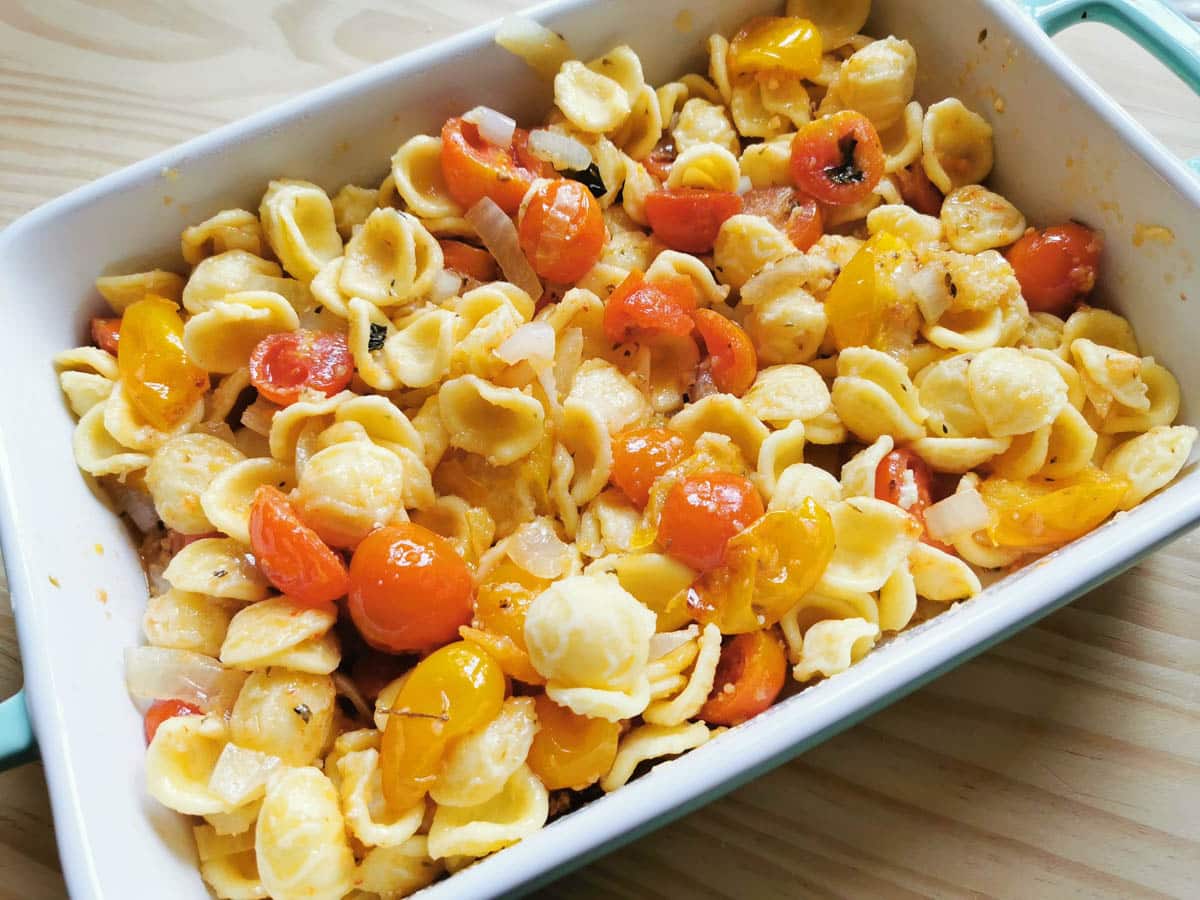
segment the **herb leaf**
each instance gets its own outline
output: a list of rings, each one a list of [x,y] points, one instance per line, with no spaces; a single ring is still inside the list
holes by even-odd
[[[597,164],[593,162],[586,170],[565,170],[561,172],[563,177],[580,182],[597,198],[601,197],[608,191],[604,183]]]
[[[376,323],[371,323],[368,341],[368,350],[372,352],[382,349],[387,335],[387,327]]]

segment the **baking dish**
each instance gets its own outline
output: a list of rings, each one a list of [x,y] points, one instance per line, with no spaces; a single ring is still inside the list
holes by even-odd
[[[70,449],[71,420],[48,362],[53,353],[78,342],[99,301],[90,288],[95,274],[175,261],[178,230],[226,206],[253,204],[264,181],[278,175],[309,178],[332,190],[345,181],[378,180],[391,152],[410,134],[435,128],[449,114],[481,102],[531,120],[548,104],[548,90],[516,60],[492,45],[490,26],[372,69],[115,174],[32,213],[0,235],[0,305],[15,325],[0,335],[0,352],[20,389],[0,397],[0,524],[27,676],[29,706],[47,768],[64,869],[74,897],[140,897],[149,885],[178,897],[207,897],[191,858],[191,839],[182,819],[150,802],[142,790],[140,727],[123,687],[122,649],[137,642],[145,588],[132,543],[102,501],[78,475]],[[925,103],[953,93],[996,125],[996,186],[1039,222],[1077,217],[1106,231],[1109,246],[1104,301],[1130,317],[1142,341],[1176,372],[1186,395],[1181,421],[1198,424],[1188,388],[1200,384],[1200,364],[1186,345],[1200,283],[1186,238],[1200,206],[1200,188],[1185,169],[1078,74],[1025,14],[1001,0],[955,3],[953,17],[939,0],[877,0],[869,32],[901,34],[914,43],[921,61],[918,97]],[[547,879],[722,793],[857,721],[1097,584],[1200,520],[1200,473],[1192,462],[1177,483],[1139,508],[869,656],[863,663],[551,826],[537,836],[430,889],[429,895],[480,896],[513,891]],[[567,35],[581,54],[590,55],[626,41],[638,51],[654,84],[703,61],[701,43],[712,30],[728,32],[747,16],[777,8],[777,2],[573,2],[540,7],[532,14]],[[1036,19],[1052,30],[1086,16],[1120,25],[1150,45],[1200,89],[1200,35],[1160,3],[1058,1],[1032,5]],[[21,698],[0,708],[0,754],[27,748]],[[1141,241],[1149,225],[1169,229],[1173,242]]]

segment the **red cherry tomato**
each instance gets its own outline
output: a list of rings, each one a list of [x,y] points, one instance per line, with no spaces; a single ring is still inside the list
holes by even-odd
[[[346,567],[342,559],[310,528],[304,524],[282,492],[270,485],[263,485],[256,490],[251,507],[249,522],[251,548],[261,572],[277,588],[300,606],[323,606],[346,594],[349,586]]]
[[[920,160],[892,174],[904,201],[918,212],[936,217],[940,215],[944,194],[928,179]]]
[[[1031,229],[1007,250],[1007,257],[1021,286],[1022,293],[1031,311],[1052,313],[1064,317],[1091,293],[1095,285],[1100,257],[1103,249],[1103,235],[1073,221],[1038,231]]]
[[[875,482],[875,497],[903,508],[923,525],[925,511],[931,503],[933,476],[929,466],[911,450],[901,448],[892,451],[882,459],[876,469]],[[905,472],[910,472],[913,486],[912,496],[905,498]],[[951,548],[926,536],[922,537],[927,543],[952,553]],[[907,507],[901,503],[902,498],[910,501]]]
[[[113,355],[117,355],[120,334],[121,318],[104,318],[96,317],[91,320],[90,329],[93,343],[98,347]]]
[[[843,111],[809,122],[798,131],[792,145],[791,170],[794,183],[803,192],[821,202],[833,205],[849,205],[865,199],[878,184],[883,175],[885,160],[879,136],[869,119],[857,112]]]
[[[458,240],[440,239],[438,243],[442,250],[445,268],[452,270],[465,277],[469,277],[481,282],[490,282],[498,279],[499,275],[498,265],[489,252]]]
[[[634,269],[605,301],[604,324],[605,336],[615,343],[668,335],[686,336],[693,330],[691,314],[696,308],[696,293],[691,281],[683,277],[648,281],[640,270]]]
[[[657,538],[666,553],[698,571],[709,570],[722,564],[728,540],[764,515],[763,502],[753,484],[743,476],[722,472],[713,472],[690,476],[676,483],[668,493],[662,509]]]
[[[271,402],[281,405],[288,405],[298,400],[307,388],[331,396],[344,389],[353,378],[354,366],[345,335],[332,333],[298,330],[269,335],[256,346],[250,357],[251,382],[261,395]]]
[[[642,162],[648,173],[660,183],[665,183],[669,175],[672,166],[677,156],[675,148],[669,137],[665,137]]]
[[[744,330],[734,322],[712,309],[697,309],[693,315],[696,326],[703,340],[711,361],[711,371],[714,382],[720,391],[738,396],[744,394],[753,384],[757,374],[757,355],[752,342]]]
[[[706,253],[712,250],[722,224],[742,210],[742,198],[733,192],[693,188],[676,188],[656,191],[647,196],[645,202],[645,214],[654,235],[671,249],[691,253]]]
[[[539,276],[553,282],[570,283],[581,279],[599,260],[607,235],[600,205],[590,191],[579,182],[566,179],[554,179],[536,183],[523,202],[519,224],[519,237],[522,250]]]
[[[554,170],[549,164],[532,155],[528,149],[528,132],[519,128],[515,129],[511,147],[505,148],[489,143],[481,137],[476,126],[459,118],[449,118],[442,128],[441,168],[449,193],[464,209],[469,209],[484,197],[488,197],[510,215],[516,214],[525,194],[538,177],[554,177]]]
[[[776,228],[785,233],[799,250],[808,250],[823,235],[823,223],[820,208],[816,201],[787,186],[776,186],[751,190],[742,196],[744,213],[758,215],[768,219]]]
[[[363,540],[355,551],[350,567],[349,611],[356,626],[366,641],[377,649],[392,653],[426,652],[457,639],[459,626],[468,625],[472,616],[473,579],[470,570],[448,540],[419,525],[408,523],[378,529]]]
[[[722,648],[711,694],[697,716],[704,721],[716,725],[735,726],[761,713],[772,705],[784,686],[787,672],[787,658],[781,639],[772,630],[761,630],[734,635]]]
[[[612,480],[638,508],[646,507],[653,482],[668,469],[687,456],[691,449],[691,442],[676,432],[660,427],[626,429],[612,438]]]
[[[183,701],[172,699],[161,699],[153,702],[148,709],[144,717],[144,733],[147,746],[151,743],[159,727],[167,720],[178,716],[201,715],[202,711],[194,705]]]

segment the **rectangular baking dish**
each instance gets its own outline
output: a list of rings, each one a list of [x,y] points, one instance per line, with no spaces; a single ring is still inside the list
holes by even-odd
[[[75,466],[71,449],[72,422],[49,361],[55,352],[79,344],[101,303],[91,286],[95,275],[177,263],[179,230],[231,204],[254,208],[268,178],[309,178],[328,188],[380,180],[393,150],[412,133],[435,131],[447,115],[483,103],[535,122],[549,105],[549,90],[521,62],[493,45],[491,24],[350,77],[130,167],[42,207],[0,233],[0,353],[9,388],[0,397],[0,528],[24,661],[27,693],[0,707],[0,758],[10,761],[27,748],[24,714],[27,705],[46,766],[66,883],[76,898],[208,897],[194,865],[191,838],[183,818],[157,806],[143,792],[141,721],[125,694],[121,652],[138,641],[146,589],[133,545],[120,523]],[[1043,33],[1089,15],[1127,29],[1200,90],[1200,34],[1159,2],[1056,0],[1022,9],[1000,0],[939,0],[876,0],[868,32],[909,38],[919,56],[918,98],[926,104],[952,94],[994,122],[996,143],[994,185],[1037,223],[1076,217],[1106,231],[1108,249],[1102,302],[1129,316],[1141,341],[1175,372],[1184,390],[1183,423],[1200,424],[1192,392],[1200,388],[1200,356],[1193,347],[1200,287],[1192,239],[1200,210],[1200,187],[1189,172],[1080,73]],[[864,662],[553,824],[539,834],[428,890],[428,897],[494,896],[540,884],[724,793],[852,724],[1097,585],[1200,521],[1200,474],[1193,459],[1177,482],[1149,502],[873,653]],[[530,14],[565,34],[584,59],[626,41],[640,54],[652,84],[707,66],[702,41],[715,29],[727,34],[749,15],[778,11],[779,2],[569,0],[540,6]],[[1173,242],[1141,242],[1147,224],[1169,228]]]

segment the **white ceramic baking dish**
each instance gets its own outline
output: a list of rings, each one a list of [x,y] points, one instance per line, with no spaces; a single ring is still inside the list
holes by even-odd
[[[435,130],[447,115],[482,102],[529,120],[545,113],[549,91],[516,59],[493,46],[488,25],[446,42],[380,65],[126,169],[40,208],[0,233],[0,351],[7,389],[0,398],[0,526],[25,667],[28,705],[46,768],[66,881],[75,898],[208,897],[196,871],[186,822],[148,799],[142,786],[142,727],[123,687],[122,650],[137,641],[146,588],[129,536],[75,466],[71,450],[72,422],[50,366],[52,354],[82,341],[89,316],[102,308],[91,282],[101,272],[133,271],[147,264],[177,265],[179,229],[231,204],[254,208],[267,179],[281,175],[313,179],[331,190],[348,181],[378,182],[395,147],[412,133]],[[1186,395],[1182,421],[1197,425],[1200,355],[1194,351],[1200,284],[1193,247],[1200,208],[1200,188],[1190,173],[1089,82],[1049,41],[1033,16],[1002,0],[876,0],[869,32],[902,35],[914,43],[920,60],[919,98],[927,103],[952,93],[995,123],[997,165],[992,181],[1037,223],[1076,217],[1104,229],[1108,242],[1103,300],[1130,317],[1142,342],[1176,373]],[[1200,472],[1193,461],[1176,484],[1125,516],[868,656],[863,663],[552,825],[536,836],[432,888],[427,896],[491,896],[541,883],[739,785],[861,719],[1100,583],[1200,520]],[[626,41],[638,51],[654,84],[705,65],[702,41],[713,29],[727,33],[749,15],[778,9],[780,2],[713,0],[571,0],[539,7],[533,14],[565,34],[585,57]],[[1159,3],[1056,0],[1034,10],[1051,29],[1088,13],[1132,31],[1198,86],[1200,36]],[[18,698],[0,709],[0,757],[21,751],[24,706]],[[1139,225],[1170,228],[1176,240],[1138,245]]]

